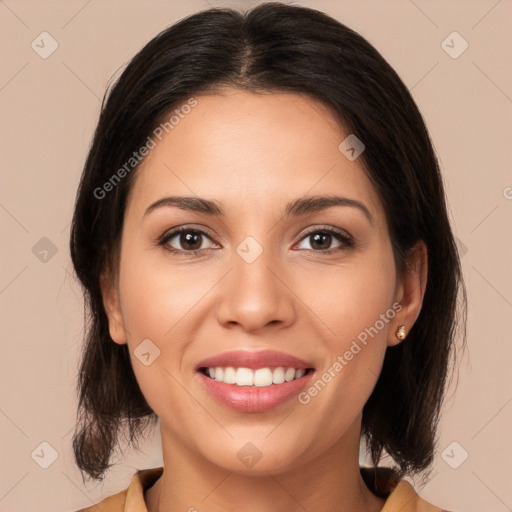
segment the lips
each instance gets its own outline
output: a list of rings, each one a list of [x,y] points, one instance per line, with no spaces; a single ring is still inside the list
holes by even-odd
[[[315,371],[312,363],[281,352],[266,350],[261,352],[238,351],[229,352],[208,358],[202,361],[197,365],[196,370],[205,391],[219,403],[232,409],[243,412],[264,412],[279,406],[289,401],[303,389],[310,380]],[[236,381],[226,378],[227,368],[232,373],[236,370]],[[245,380],[246,375],[255,375],[254,384]],[[285,368],[295,376],[283,378]],[[258,376],[260,372],[267,375],[267,379],[262,381]],[[272,378],[271,370],[275,370]]]
[[[256,352],[246,351],[231,351],[208,358],[202,361],[197,365],[196,370],[214,367],[233,367],[238,368],[242,367],[246,368],[255,369],[268,367],[272,368],[279,367],[291,367],[297,369],[304,369],[313,368],[313,364],[286,353],[270,350]]]

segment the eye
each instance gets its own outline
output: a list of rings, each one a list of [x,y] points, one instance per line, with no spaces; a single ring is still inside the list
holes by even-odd
[[[205,247],[203,243],[205,238],[211,240],[207,233],[204,230],[182,227],[169,233],[165,234],[159,243],[171,252],[190,254],[194,255],[202,251],[206,251],[214,247]],[[172,244],[180,246],[182,247],[175,248]]]
[[[311,241],[310,248],[306,247],[306,250],[311,250],[315,252],[331,253],[345,250],[354,246],[354,242],[352,238],[348,233],[332,228],[325,228],[319,229],[317,228],[310,231],[302,238],[302,241]],[[332,242],[337,240],[340,244],[334,248],[330,248]]]
[[[181,227],[164,235],[159,242],[167,251],[178,254],[195,256],[203,252],[211,250],[219,246],[213,243],[209,247],[204,245],[205,240],[211,240],[211,237],[204,231],[200,229],[187,227]],[[332,228],[315,228],[304,235],[301,241],[311,241],[306,249],[314,252],[325,253],[331,253],[338,252],[354,247],[354,242],[351,236],[346,232]],[[331,244],[338,240],[338,245],[331,249]]]

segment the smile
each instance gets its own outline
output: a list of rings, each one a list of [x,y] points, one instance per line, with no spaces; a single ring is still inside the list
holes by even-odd
[[[230,409],[242,412],[264,412],[279,407],[297,396],[309,382],[315,372],[314,363],[286,353],[270,350],[255,351],[237,350],[215,355],[199,362],[195,369],[205,392],[209,398]]]

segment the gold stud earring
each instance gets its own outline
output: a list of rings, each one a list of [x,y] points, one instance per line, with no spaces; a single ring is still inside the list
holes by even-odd
[[[400,325],[402,326],[399,326],[395,333],[397,338],[401,341],[402,341],[406,338],[407,334],[406,332],[405,325]]]

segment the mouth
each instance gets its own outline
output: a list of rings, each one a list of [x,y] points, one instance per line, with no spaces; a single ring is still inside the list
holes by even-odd
[[[264,412],[278,407],[290,401],[305,387],[315,373],[315,369],[312,363],[281,352],[271,351],[252,352],[248,351],[236,351],[226,353],[206,359],[196,367],[196,371],[207,394],[218,403],[230,409],[242,412]]]

